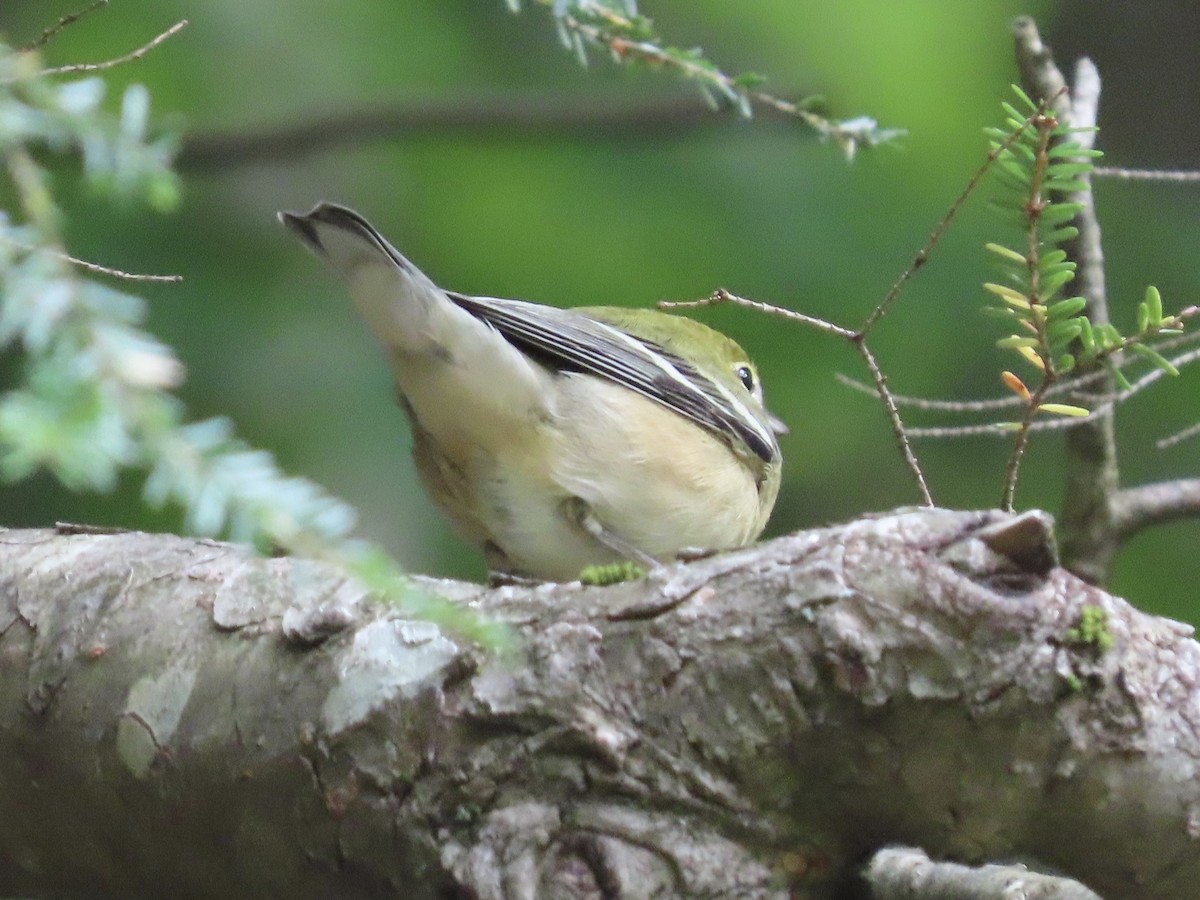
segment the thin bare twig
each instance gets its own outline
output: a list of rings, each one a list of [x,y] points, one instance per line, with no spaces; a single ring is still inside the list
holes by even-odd
[[[908,434],[913,439],[957,439],[980,436],[997,437],[1011,437],[1016,429],[1018,423],[1009,423],[987,422],[970,425],[952,426],[917,426],[908,428]],[[1039,432],[1045,430],[1062,430],[1076,424],[1072,419],[1056,418],[1034,422],[1027,427],[1030,432]]]
[[[942,412],[958,414],[972,414],[1025,407],[1029,401],[1011,394],[1003,397],[974,400],[943,400],[906,395],[894,394],[894,398],[898,406],[930,412]],[[1046,398],[1079,391],[1089,383],[1100,380],[1104,373],[1092,373],[1069,380],[1058,380],[1045,394]],[[841,373],[835,373],[835,379],[843,385],[864,394],[875,396],[875,388],[871,385]],[[1091,400],[1107,400],[1109,395],[1088,395]],[[946,436],[953,436],[948,429]]]
[[[108,4],[110,0],[96,0],[92,4],[80,10],[62,16],[52,25],[44,30],[41,36],[30,43],[21,48],[21,52],[29,52],[45,45],[64,29],[90,13]]]
[[[1155,366],[1130,384],[1129,390],[1100,393],[1084,392],[1086,386],[1105,380],[1109,374],[1105,369],[1058,379],[1046,393],[1046,398],[1068,395],[1075,395],[1090,403],[1121,403],[1169,373]],[[1028,401],[1014,395],[978,400],[943,400],[899,394],[892,394],[898,405],[923,411],[968,414],[988,412],[1024,406]],[[1169,350],[1200,341],[1200,331],[1193,331],[1166,339],[1152,345],[1152,349],[1164,355]],[[873,386],[841,373],[835,373],[835,379],[844,386],[871,396],[877,394]],[[1200,350],[1192,350],[1167,359],[1177,370],[1200,360]],[[955,437],[955,425],[944,428],[913,429],[914,436]],[[1034,430],[1053,430],[1081,423],[1087,418],[1076,417],[1063,426],[1046,423],[1034,424]],[[1141,358],[1126,354],[1113,362],[1120,370],[1138,362]],[[1190,318],[1200,311],[1198,307],[1189,307],[1177,315],[1181,318]],[[977,426],[965,426],[964,435],[980,433]],[[987,425],[982,427],[1008,430],[1008,425]],[[1100,411],[1098,406],[1087,419]]]
[[[163,275],[128,272],[77,258],[59,250],[31,245],[0,235],[0,241],[25,253],[46,253],[88,271],[130,281],[178,283],[184,280],[182,275]]]
[[[866,363],[874,381],[879,395],[883,401],[897,444],[908,467],[916,481],[924,504],[933,507],[934,502],[919,464],[913,451],[903,422],[880,367],[865,342],[865,336],[860,334],[853,342],[856,348]]]
[[[1166,438],[1159,439],[1156,443],[1156,449],[1163,450],[1189,439],[1200,433],[1200,423],[1197,423]]]
[[[1105,373],[1096,372],[1068,381],[1060,381],[1047,391],[1044,398],[1064,393],[1077,395],[1096,405],[1085,417],[1061,417],[1033,422],[1029,427],[1030,431],[1054,431],[1071,429],[1107,413],[1117,404],[1122,403],[1168,374],[1164,369],[1154,367],[1132,382],[1127,390],[1105,394],[1086,394],[1079,389],[1088,382],[1100,381]],[[909,428],[910,436],[916,438],[951,438],[981,435],[1006,435],[1012,433],[1013,423],[983,423],[977,425]],[[924,401],[919,398],[896,397],[905,406],[909,400],[917,408],[944,411],[963,411],[954,407],[974,406],[969,412],[983,411],[1008,406],[1023,405],[1027,402],[1015,397],[984,401]],[[1169,362],[1177,369],[1200,360],[1200,347],[1170,358]],[[872,387],[839,375],[842,383],[866,393],[874,394]],[[1157,442],[1158,449],[1163,449],[1191,435],[1183,433],[1176,438],[1167,438]],[[1193,333],[1186,337],[1196,338],[1200,333]]]
[[[1094,176],[1122,180],[1152,181],[1169,182],[1195,182],[1200,181],[1200,171],[1186,170],[1161,170],[1133,169],[1118,167],[1095,166],[1093,170]]]
[[[1132,382],[1128,389],[1114,393],[1104,394],[1085,395],[1092,401],[1102,403],[1105,408],[1109,408],[1126,400],[1142,391],[1157,381],[1169,374],[1165,369],[1154,367]],[[1174,368],[1179,369],[1200,360],[1200,349],[1195,349],[1172,357],[1168,361]],[[1098,414],[1104,410],[1098,407],[1089,418]],[[1188,337],[1196,337],[1195,333]]]
[[[1131,383],[1128,389],[1104,394],[1094,394],[1086,395],[1094,402],[1100,402],[1110,407],[1115,404],[1120,403],[1143,390],[1169,373],[1163,369],[1156,367],[1150,370]],[[1195,349],[1170,358],[1169,361],[1177,370],[1200,359],[1200,349]],[[1072,382],[1068,384],[1068,391],[1077,389],[1076,384]],[[1188,336],[1195,338],[1200,332]]]
[[[188,19],[182,19],[140,47],[129,53],[117,58],[98,63],[81,63],[43,69],[38,74],[42,76],[48,76],[86,72],[103,71],[141,58],[156,47],[176,34],[188,25]]]
[[[860,330],[865,336],[885,314],[898,297],[904,286],[927,261],[930,254],[969,197],[976,189],[999,155],[1016,143],[1024,129],[1016,131],[998,147],[989,152],[985,160],[973,174],[942,218],[934,227],[923,245],[880,302],[865,320]],[[1033,117],[1029,117],[1024,126],[1028,127]],[[1041,108],[1034,116],[1042,113]]]
[[[701,308],[725,304],[741,306],[800,323],[826,333],[852,340],[858,336],[856,332],[821,319],[770,304],[741,297],[733,294],[724,289],[719,289],[707,298],[693,301],[661,301],[656,305],[661,309]]]
[[[1000,509],[1012,512],[1021,463],[1029,442],[1032,426],[1047,392],[1054,382],[1050,374],[1032,393],[1015,434],[1013,445],[1005,469],[1004,486],[1001,497]]]
[[[1026,401],[1011,395],[1005,397],[980,400],[939,400],[908,395],[892,394],[898,406],[926,411],[970,414],[1024,406]],[[864,394],[875,396],[875,387],[841,373],[835,373],[835,379],[842,385]]]

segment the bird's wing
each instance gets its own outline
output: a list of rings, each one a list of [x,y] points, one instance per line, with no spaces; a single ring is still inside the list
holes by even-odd
[[[630,334],[610,324],[573,311],[515,300],[468,296],[447,291],[450,300],[493,327],[518,348],[551,369],[586,373],[607,378],[667,407],[736,446],[739,441],[766,463],[772,461],[779,451],[770,428],[759,421],[738,398],[684,360],[652,342]]]

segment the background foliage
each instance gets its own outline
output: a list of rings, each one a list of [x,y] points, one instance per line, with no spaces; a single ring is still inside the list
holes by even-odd
[[[166,217],[134,204],[115,209],[82,191],[71,165],[61,165],[56,186],[67,206],[70,251],[127,270],[182,273],[182,285],[144,285],[152,331],[176,347],[190,374],[180,393],[194,418],[228,414],[247,441],[274,450],[286,470],[316,479],[360,508],[363,533],[385,543],[410,569],[477,577],[483,565],[455,540],[415,483],[404,420],[394,404],[385,365],[336,284],[275,224],[274,213],[328,199],[358,207],[436,280],[458,290],[573,305],[696,298],[718,286],[854,326],[877,302],[987,150],[983,134],[1014,76],[1007,26],[1018,13],[1035,14],[1065,67],[1080,52],[1094,56],[1105,82],[1100,141],[1110,164],[1197,167],[1195,35],[1200,12],[1183,3],[1157,3],[1125,21],[1119,2],[829,3],[771,0],[750,4],[642,0],[641,9],[675,45],[700,45],[727,71],[763,71],[777,95],[823,94],[836,117],[866,114],[910,132],[900,145],[863,154],[852,164],[798,126],[718,114],[702,127],[482,133],[419,128],[390,140],[349,142],[295,159],[182,167],[182,203]],[[58,36],[45,51],[49,64],[111,59],[187,16],[192,25],[146,58],[107,73],[113,99],[132,81],[148,84],[157,114],[179,115],[187,136],[285,125],[338,110],[423,101],[451,107],[471,97],[501,109],[522,99],[567,101],[583,121],[591,110],[654,98],[700,105],[694,88],[653,72],[620,70],[598,57],[586,72],[560,46],[544,9],[511,15],[501,0],[344,0],[335,7],[311,2],[112,0],[109,7]],[[860,374],[856,357],[843,343],[734,309],[698,314],[740,339],[760,364],[772,409],[793,428],[784,441],[786,479],[770,534],[917,501],[878,404],[835,383],[832,372]],[[980,283],[996,276],[983,242],[1006,237],[976,197],[872,341],[896,391],[940,397],[997,396],[1004,357],[978,310],[987,302]],[[1146,282],[1159,285],[1170,310],[1197,301],[1200,192],[1191,187],[1098,183],[1114,317],[1129,329]],[[1153,441],[1200,418],[1196,369],[1118,410],[1125,483],[1200,473],[1200,442],[1157,451]],[[1199,523],[1187,522],[1143,534],[1120,558],[1114,588],[1142,606],[1196,621]],[[43,477],[0,491],[0,521],[13,526],[67,520],[178,530],[179,516],[143,509],[138,478],[129,476],[114,496],[72,494]],[[997,503],[1007,443],[979,438],[917,447],[939,504],[964,508]],[[1057,507],[1061,490],[1060,435],[1039,435],[1026,462],[1017,506]],[[79,1],[6,0],[0,7],[0,37],[19,46]],[[16,379],[14,361],[2,358],[0,387]]]

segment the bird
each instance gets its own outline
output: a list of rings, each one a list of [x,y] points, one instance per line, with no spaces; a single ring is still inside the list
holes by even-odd
[[[402,407],[411,425],[414,463],[424,488],[465,540],[481,549],[493,576],[546,581],[574,581],[587,566],[626,562],[652,569],[689,552],[726,550],[751,544],[762,533],[778,494],[782,462],[777,436],[787,430],[765,407],[757,369],[736,341],[695,320],[655,309],[610,307],[561,308],[527,301],[466,295],[440,288],[384,238],[363,216],[343,206],[323,201],[307,213],[279,212],[279,220],[344,282],[358,310],[386,354]]]

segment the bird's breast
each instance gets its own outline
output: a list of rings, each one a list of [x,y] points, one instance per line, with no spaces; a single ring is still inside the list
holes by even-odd
[[[603,524],[651,556],[665,558],[684,548],[721,549],[746,545],[760,534],[774,497],[760,496],[758,468],[735,454],[726,442],[666,407],[607,381],[584,375],[564,375],[557,399],[558,443],[554,480],[566,490],[586,501]]]

